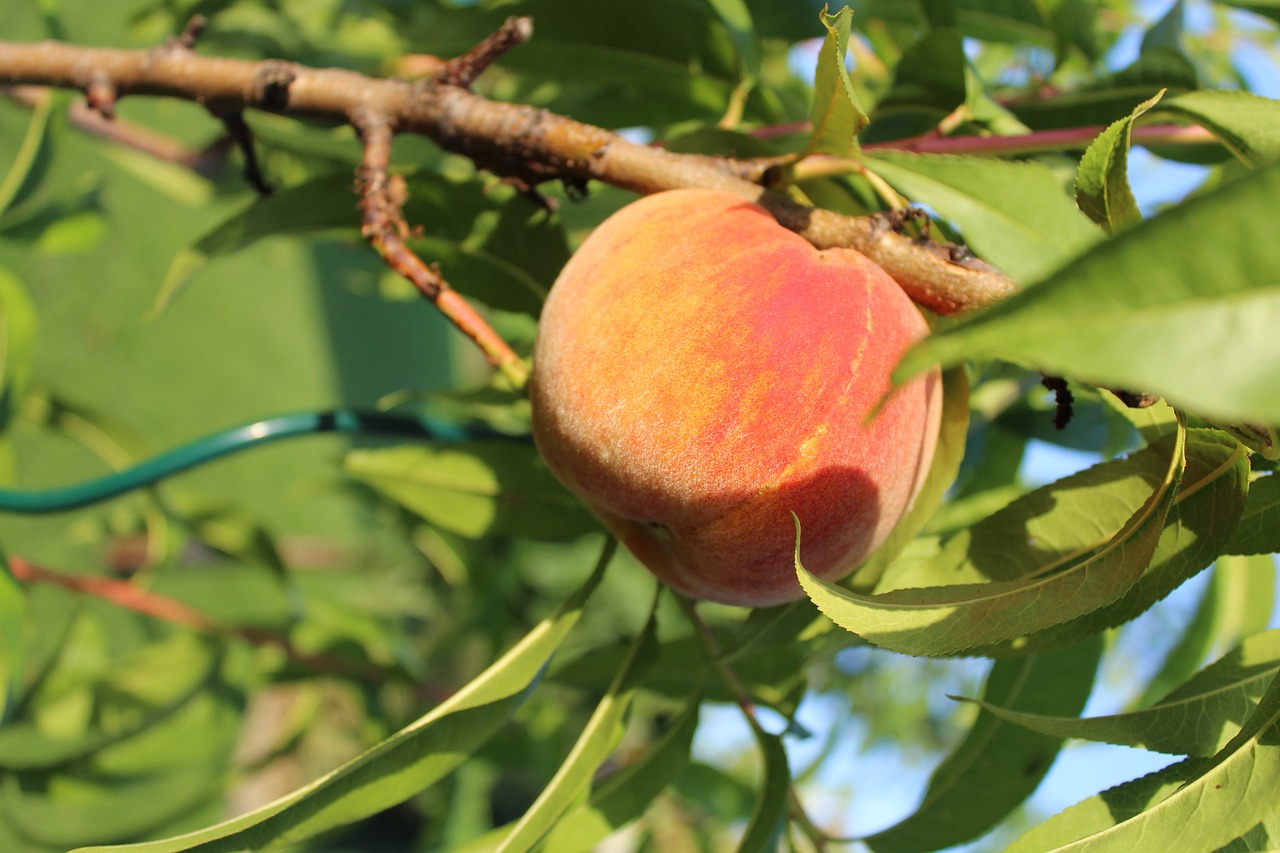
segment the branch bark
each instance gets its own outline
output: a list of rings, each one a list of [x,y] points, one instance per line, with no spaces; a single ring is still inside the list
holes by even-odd
[[[761,163],[675,153],[633,143],[604,129],[524,105],[494,102],[472,92],[465,85],[492,56],[482,51],[447,64],[445,72],[418,82],[372,78],[342,69],[309,67],[281,61],[252,61],[197,55],[178,41],[147,50],[103,49],[47,41],[38,43],[0,42],[0,83],[43,85],[87,91],[109,85],[116,98],[137,95],[173,97],[198,102],[219,115],[250,108],[327,122],[357,125],[361,116],[382,115],[392,133],[422,133],[447,150],[469,157],[481,168],[531,185],[557,179],[578,187],[593,179],[642,194],[683,187],[719,188],[763,204],[784,225],[820,248],[843,246],[857,249],[885,268],[917,303],[940,314],[954,314],[987,305],[1011,294],[1017,288],[1006,276],[945,244],[918,241],[894,230],[877,217],[851,217],[800,205],[761,186],[764,176]],[[516,28],[516,39],[527,34]]]

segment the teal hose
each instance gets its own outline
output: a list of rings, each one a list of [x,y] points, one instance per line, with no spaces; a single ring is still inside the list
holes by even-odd
[[[0,489],[0,512],[23,514],[44,514],[71,510],[121,495],[238,451],[287,438],[321,433],[376,434],[455,442],[484,438],[528,441],[528,436],[512,436],[480,427],[466,427],[429,418],[347,409],[326,411],[293,413],[265,419],[220,431],[193,441],[122,471],[93,480],[68,486],[35,491]]]

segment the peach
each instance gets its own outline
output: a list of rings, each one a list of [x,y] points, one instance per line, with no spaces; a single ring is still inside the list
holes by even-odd
[[[817,250],[756,205],[725,192],[691,189],[662,192],[632,203],[606,220],[578,249],[555,282],[542,312],[531,381],[534,438],[549,467],[660,580],[691,596],[735,605],[764,606],[802,597],[794,572],[794,511],[803,525],[801,560],[816,576],[841,579],[884,540],[912,503],[932,459],[940,418],[941,382],[935,371],[897,390],[869,417],[891,388],[890,375],[904,350],[927,333],[925,318],[891,278],[863,255],[850,249]]]

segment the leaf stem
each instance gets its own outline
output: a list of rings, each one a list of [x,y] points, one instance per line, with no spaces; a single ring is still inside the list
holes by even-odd
[[[733,697],[756,739],[761,742],[770,735],[762,726],[757,716],[756,707],[740,677],[725,657],[722,646],[698,611],[694,601],[683,594],[675,593],[675,598],[686,615],[704,649],[708,662],[713,666]],[[831,837],[813,822],[803,805],[793,783],[789,782],[790,816],[804,833],[819,853],[826,851]]]

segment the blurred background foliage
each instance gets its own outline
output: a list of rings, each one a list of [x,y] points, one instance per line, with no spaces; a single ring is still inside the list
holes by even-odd
[[[104,577],[196,607],[218,630],[196,630],[49,584],[27,584],[18,605],[0,591],[0,622],[22,618],[21,637],[9,633],[8,686],[0,729],[0,849],[36,852],[173,835],[263,805],[361,753],[454,693],[587,579],[603,538],[597,526],[548,475],[527,443],[405,445],[371,437],[317,436],[225,459],[99,506],[45,516],[0,515],[0,542],[11,555],[79,577]],[[93,478],[230,425],[293,410],[396,405],[522,435],[528,406],[490,378],[476,352],[379,262],[359,237],[351,181],[360,150],[351,131],[249,114],[273,196],[255,199],[217,122],[194,103],[138,97],[120,103],[120,119],[165,135],[197,165],[164,162],[78,130],[67,116],[73,95],[53,92],[35,106],[0,98],[0,213],[0,312],[6,318],[2,450],[5,483],[30,490]],[[660,141],[674,150],[753,155],[803,148],[821,4],[697,0],[484,2],[325,0],[43,0],[0,5],[0,32],[14,41],[53,37],[91,46],[152,47],[200,13],[211,21],[197,48],[208,55],[283,59],[380,75],[410,74],[472,46],[512,13],[533,16],[536,34],[482,78],[478,91]],[[1238,50],[1274,50],[1274,3],[1202,3],[1215,27],[1184,30],[1182,2],[1154,18],[1119,0],[865,2],[853,3],[852,83],[871,120],[862,142],[893,141],[955,120],[957,133],[1004,133],[1114,122],[1158,89],[1249,88]],[[752,695],[802,736],[801,700],[821,710],[794,777],[831,797],[836,832],[878,828],[844,825],[830,762],[847,755],[851,738],[865,754],[889,747],[917,773],[964,741],[978,711],[943,699],[944,693],[978,694],[987,663],[907,659],[868,648],[821,621],[808,603],[777,612],[706,609]],[[653,582],[631,559],[620,555],[535,694],[458,772],[394,808],[288,849],[414,851],[454,849],[522,815],[556,770],[645,623]],[[629,196],[595,185],[584,201],[547,186],[551,211],[418,138],[399,137],[394,154],[410,184],[409,222],[425,226],[416,244],[527,355],[541,298],[576,241]],[[1033,487],[1023,456],[1038,443],[1109,456],[1135,446],[1134,428],[1096,395],[1082,392],[1070,427],[1054,431],[1051,400],[1027,372],[993,365],[976,378],[965,463],[932,532],[959,528]],[[716,744],[704,719],[693,760],[670,769],[675,782],[630,834],[636,846],[665,850],[726,850],[753,814],[759,765],[752,751]],[[610,767],[653,748],[706,678],[701,649],[672,601],[659,604],[659,651]],[[1273,588],[1225,567],[1204,591],[1239,602],[1238,636],[1266,627]],[[882,208],[883,200],[866,180],[824,177],[800,187],[816,203],[852,214]],[[1171,639],[1139,658],[1117,654],[1103,678],[1145,684]],[[1206,185],[1242,168],[1219,146],[1161,152],[1211,166]],[[1035,157],[1063,187],[1074,178],[1075,158],[1051,153]],[[1137,633],[1139,645],[1168,629],[1159,612]],[[1015,813],[989,847],[1031,820]],[[1115,61],[1138,33],[1136,60]],[[711,700],[731,698],[707,680]]]

